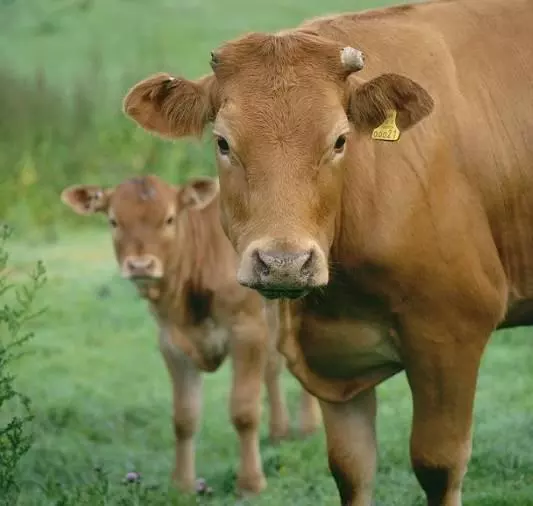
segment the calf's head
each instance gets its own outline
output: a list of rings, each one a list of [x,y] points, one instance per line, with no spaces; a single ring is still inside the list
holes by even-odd
[[[148,176],[130,179],[112,188],[104,188],[93,185],[75,185],[64,189],[60,199],[79,215],[88,215],[99,213],[106,215],[111,229],[115,253],[122,275],[142,287],[156,283],[162,279],[176,256],[180,254],[181,242],[188,240],[180,235],[180,213],[185,211],[204,208],[214,199],[218,192],[218,182],[210,178],[194,178],[182,186],[174,186],[166,183],[156,176]]]
[[[325,285],[329,279],[328,256],[334,237],[341,196],[344,170],[358,137],[367,136],[384,121],[390,111],[396,111],[396,124],[405,131],[431,112],[434,102],[423,88],[408,78],[395,74],[384,74],[366,82],[353,75],[364,66],[362,52],[309,32],[295,31],[276,35],[254,33],[224,45],[212,54],[211,65],[214,72],[196,81],[159,74],[137,83],[124,98],[124,112],[147,130],[169,138],[200,135],[208,123],[213,123],[221,196],[222,226],[240,256],[239,283],[257,289],[268,298],[301,296],[314,287]]]

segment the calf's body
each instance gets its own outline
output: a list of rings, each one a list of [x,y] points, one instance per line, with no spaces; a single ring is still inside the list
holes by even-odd
[[[413,417],[410,449],[413,468],[431,506],[461,506],[461,486],[471,452],[472,413],[480,359],[493,329],[533,323],[533,102],[532,0],[443,0],[312,20],[295,29],[273,34],[252,33],[225,44],[211,54],[212,73],[195,82],[160,74],[136,84],[125,98],[124,111],[147,130],[172,138],[198,134],[209,123],[213,123],[220,180],[223,227],[239,254],[238,281],[280,301],[283,329],[279,346],[293,374],[320,400],[327,434],[329,464],[344,506],[370,506],[375,468],[375,385],[404,370],[413,395]]]
[[[194,440],[200,419],[202,403],[202,373],[216,371],[227,357],[231,358],[233,374],[230,401],[231,419],[240,439],[240,460],[237,487],[242,492],[260,492],[266,485],[260,457],[258,435],[261,410],[261,384],[265,381],[270,407],[270,438],[277,441],[289,434],[289,422],[284,393],[280,383],[283,360],[276,349],[279,332],[277,308],[267,304],[259,294],[238,284],[235,275],[236,255],[220,226],[217,180],[202,178],[193,180],[178,189],[153,176],[127,180],[113,189],[102,189],[90,186],[67,187],[62,196],[63,200],[76,211],[85,214],[99,211],[107,214],[112,228],[116,256],[124,276],[134,282],[140,294],[148,300],[151,311],[158,324],[160,349],[170,376],[173,390],[173,415],[176,443],[175,481],[183,491],[194,491],[196,477]],[[302,389],[301,410],[301,428],[304,433],[313,432],[318,426],[320,414],[315,399]]]

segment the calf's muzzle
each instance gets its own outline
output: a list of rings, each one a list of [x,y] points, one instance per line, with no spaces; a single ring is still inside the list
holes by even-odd
[[[142,255],[140,256],[129,256],[124,259],[122,269],[124,277],[131,279],[142,278],[158,278],[162,276],[162,270],[161,263],[157,257],[153,255]]]

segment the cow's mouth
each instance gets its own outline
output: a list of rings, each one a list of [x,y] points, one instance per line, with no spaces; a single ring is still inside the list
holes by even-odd
[[[291,299],[297,299],[303,297],[309,293],[310,289],[279,289],[261,288],[256,290],[265,298],[270,300],[286,298]]]

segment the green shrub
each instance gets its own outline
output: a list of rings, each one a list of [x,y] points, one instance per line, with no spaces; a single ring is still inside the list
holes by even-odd
[[[5,226],[0,231],[0,392],[0,504],[12,506],[16,504],[19,491],[17,480],[18,465],[21,459],[28,451],[31,445],[32,437],[29,428],[32,417],[29,399],[16,390],[14,376],[9,372],[10,364],[20,356],[22,347],[32,337],[32,333],[25,332],[25,324],[43,311],[34,311],[35,296],[45,281],[45,270],[42,262],[37,264],[28,282],[10,281],[8,261],[9,257],[5,246],[11,231]]]

